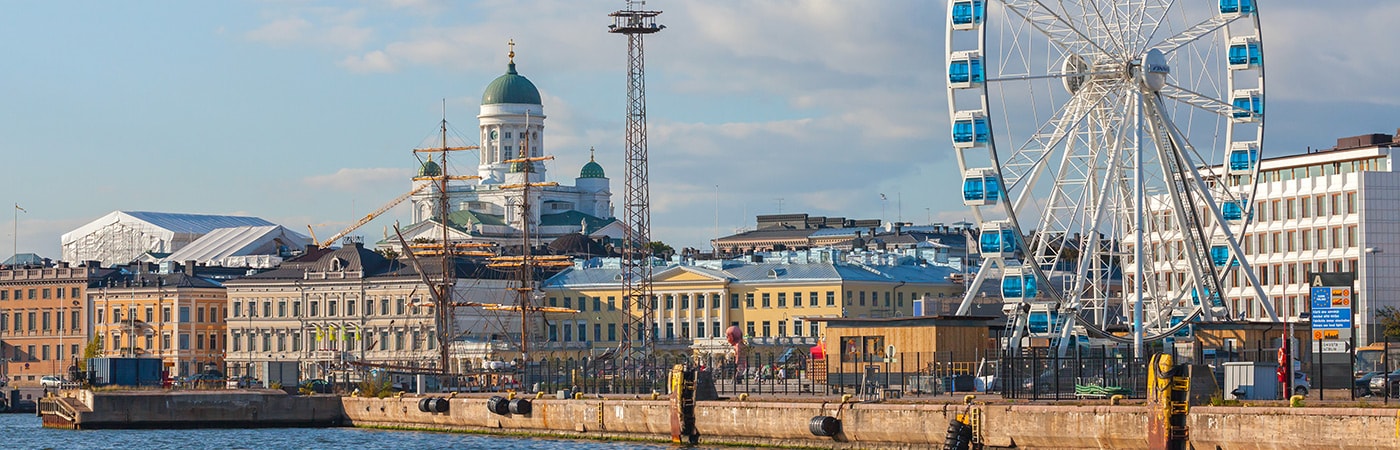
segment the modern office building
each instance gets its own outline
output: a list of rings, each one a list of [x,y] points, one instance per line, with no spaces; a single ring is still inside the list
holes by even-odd
[[[1336,147],[1261,160],[1257,190],[1251,210],[1252,221],[1239,242],[1267,297],[1281,319],[1303,322],[1310,315],[1308,274],[1315,272],[1356,272],[1358,293],[1353,310],[1358,343],[1363,344],[1376,340],[1375,312],[1383,306],[1400,307],[1400,278],[1387,276],[1400,268],[1400,174],[1393,172],[1392,150],[1400,144],[1391,134],[1371,134],[1338,139]],[[1224,299],[1237,319],[1254,320],[1267,317],[1256,304],[1241,271],[1236,270],[1226,277]],[[1153,245],[1177,245],[1179,239]]]

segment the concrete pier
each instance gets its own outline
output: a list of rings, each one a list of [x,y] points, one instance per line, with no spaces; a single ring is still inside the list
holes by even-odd
[[[339,427],[344,421],[341,399],[332,395],[302,396],[289,395],[279,390],[119,391],[70,390],[41,399],[39,405],[44,427],[84,429],[119,428],[226,428],[273,427]]]

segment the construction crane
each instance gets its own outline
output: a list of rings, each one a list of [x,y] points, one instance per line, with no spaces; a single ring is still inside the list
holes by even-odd
[[[333,235],[328,239],[317,244],[321,248],[326,248],[341,238],[345,236],[376,218],[380,215],[417,193],[433,185],[430,183],[424,183],[399,196],[367,215],[360,219],[352,225]],[[312,236],[314,241],[315,239],[313,230]]]

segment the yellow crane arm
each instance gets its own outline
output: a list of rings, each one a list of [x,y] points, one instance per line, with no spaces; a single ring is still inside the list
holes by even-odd
[[[345,229],[335,234],[328,239],[318,244],[322,248],[326,248],[336,241],[376,218],[393,207],[417,193],[433,185],[431,184],[422,184],[392,200]]]

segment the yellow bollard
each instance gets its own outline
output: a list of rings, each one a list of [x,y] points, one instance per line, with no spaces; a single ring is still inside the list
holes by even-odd
[[[516,392],[514,391],[507,391],[507,397],[506,395],[507,400],[514,400],[516,396]]]
[[[660,394],[659,393],[654,391],[653,393],[652,391],[651,398],[653,400],[657,400],[660,398]]]
[[[1110,399],[1110,405],[1115,406],[1119,405],[1124,398],[1124,396],[1120,394],[1116,394],[1112,396],[1111,395]]]
[[[841,398],[841,403],[847,403],[851,401],[854,397],[852,394],[843,394]]]
[[[747,401],[749,394],[747,393],[740,393],[738,397],[738,400],[742,402]]]
[[[963,403],[966,404],[971,404],[976,397],[976,396],[972,394],[969,394],[964,396]]]
[[[1303,401],[1304,402],[1305,397],[1301,395],[1292,395],[1289,400],[1290,407],[1304,407]]]
[[[541,391],[542,392],[537,392],[535,396],[535,399],[543,399],[545,395],[545,393]]]
[[[584,398],[583,397],[583,393],[581,392],[576,392],[573,394],[573,398],[577,400]]]

